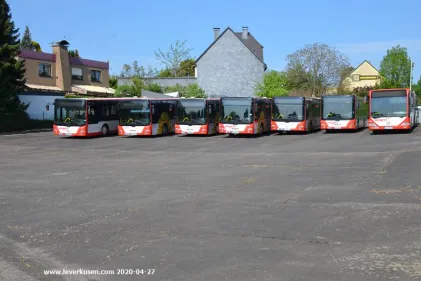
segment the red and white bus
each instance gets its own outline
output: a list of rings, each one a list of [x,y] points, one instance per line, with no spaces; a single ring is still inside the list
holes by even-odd
[[[119,106],[120,121],[118,127],[118,134],[121,136],[142,136],[167,135],[175,131],[177,99],[173,98],[164,99],[128,98],[119,99],[118,108]]]
[[[364,103],[363,100],[354,95],[326,95],[321,98],[321,129],[330,132],[341,130],[350,130],[355,131],[367,127],[368,119],[368,108],[367,103]]]
[[[270,132],[271,128],[271,100],[267,98],[251,97],[221,97],[221,118],[219,126],[219,133],[232,135],[243,134],[255,135]]]
[[[417,115],[417,96],[407,88],[402,89],[382,89],[369,91],[369,110],[370,114],[369,119],[369,130],[371,130],[375,133],[386,130],[405,130],[409,132],[418,124]]]
[[[294,96],[286,96],[282,97],[277,97],[273,98],[272,109],[272,115],[271,130],[279,132],[311,132],[315,130],[319,130],[321,125],[320,120],[320,99]]]
[[[209,98],[205,99],[197,98],[180,98],[177,108],[177,121],[175,129],[175,133],[185,135],[189,134],[200,135],[210,135],[218,133],[220,108],[220,98]]]
[[[53,129],[54,135],[65,136],[77,136],[81,137],[100,136],[106,136],[111,133],[117,133],[119,119],[118,106],[118,99],[108,98],[61,98],[55,99],[54,108],[55,106]]]

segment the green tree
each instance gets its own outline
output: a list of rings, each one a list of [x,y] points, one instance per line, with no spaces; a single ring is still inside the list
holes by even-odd
[[[266,97],[271,98],[279,96],[284,96],[288,95],[287,80],[287,76],[285,72],[280,72],[273,70],[265,73],[262,84],[257,84],[256,89],[256,95],[262,97]]]
[[[141,96],[141,93],[142,89],[145,89],[145,85],[143,80],[137,77],[136,77],[132,79],[132,84],[128,85],[121,85],[117,86],[115,94],[116,97],[133,96]]]
[[[162,88],[159,84],[153,83],[150,84],[145,87],[145,90],[147,90],[158,93],[163,93],[163,89]]]
[[[180,96],[183,96],[185,89],[186,88],[177,83],[176,85],[164,87],[163,89],[163,93],[168,93],[179,92]]]
[[[411,63],[407,53],[407,49],[399,45],[391,49],[387,50],[387,54],[383,58],[380,64],[380,70],[379,70],[381,77],[380,87],[385,88],[408,88],[410,83]]]
[[[41,47],[39,43],[35,41],[32,41],[32,45],[33,45],[35,51],[38,52],[42,52],[42,51]]]
[[[207,97],[203,89],[201,89],[199,85],[196,83],[192,84],[189,84],[186,88],[185,86],[184,90],[182,94],[182,97],[190,98],[194,97],[197,98],[205,98]]]
[[[174,77],[180,76],[178,72],[180,68],[181,62],[189,58],[190,58],[190,53],[193,49],[188,48],[185,46],[187,41],[181,42],[177,40],[175,45],[170,44],[169,50],[165,52],[159,49],[155,53],[156,59],[166,66],[166,68],[170,69]]]
[[[195,61],[193,58],[189,58],[189,59],[184,60],[180,63],[180,67],[177,72],[179,77],[191,77],[195,75]]]
[[[349,93],[350,91],[349,87],[350,85],[349,79],[347,79],[354,70],[355,69],[351,66],[345,66],[341,71],[340,78],[339,87],[338,85],[337,92],[340,93]]]
[[[5,0],[0,0],[0,79],[0,113],[20,113],[24,114],[24,110],[28,107],[19,101],[18,94],[24,90],[25,81],[24,77],[25,69],[24,62],[16,59],[17,56],[21,47],[21,43],[19,39],[19,29],[16,28],[12,18],[9,6]]]
[[[134,61],[131,65],[129,64],[124,64],[122,68],[122,70],[119,77],[130,78],[136,77],[141,78],[150,78],[154,77],[158,75],[158,72],[156,68],[151,68],[153,67],[149,66],[146,68],[138,63],[138,61]]]
[[[116,89],[118,85],[118,81],[116,76],[115,75],[111,75],[109,78],[109,87],[115,89]]]
[[[414,91],[418,98],[418,103],[421,103],[421,75],[417,83],[413,85],[412,86],[412,91]]]
[[[339,84],[341,76],[341,72],[346,66],[350,66],[349,60],[346,56],[335,49],[326,44],[316,43],[311,45],[307,45],[293,53],[287,56],[287,72],[294,70],[302,70],[300,79],[300,83],[306,81],[303,85],[306,87],[310,86],[313,95],[319,96],[325,92],[328,88],[336,88]],[[296,74],[300,74],[300,72],[296,72]],[[308,79],[310,83],[307,83]]]
[[[28,26],[26,26],[25,29],[22,39],[20,43],[21,47],[21,49],[28,50],[35,50],[35,49],[32,43],[32,39],[30,31]]]
[[[156,77],[163,78],[173,77],[173,75],[170,69],[166,68],[164,69],[162,69],[158,74]]]
[[[78,50],[76,49],[74,50],[69,50],[68,52],[71,58],[72,57],[80,57],[79,54]]]

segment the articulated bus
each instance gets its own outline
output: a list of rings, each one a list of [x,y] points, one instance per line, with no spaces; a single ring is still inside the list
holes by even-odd
[[[175,128],[176,116],[177,99],[173,98],[166,99],[126,98],[122,98],[118,103],[120,118],[118,126],[118,134],[121,136],[142,136],[167,135],[174,132]]]
[[[220,108],[220,98],[209,98],[205,99],[197,98],[180,98],[177,108],[177,121],[175,127],[175,134],[181,134],[210,135],[218,133]]]
[[[368,119],[368,104],[354,95],[328,95],[321,98],[321,129],[330,132],[337,130],[355,130],[367,127]]]
[[[320,99],[292,96],[286,96],[284,97],[274,97],[272,105],[272,116],[271,129],[272,131],[285,132],[289,131],[296,132],[310,132],[320,129]]]
[[[108,98],[60,98],[55,100],[54,106],[55,106],[53,129],[54,135],[65,136],[84,136],[88,137],[93,136],[106,136],[110,133],[117,133],[119,119],[118,106],[118,99]]]
[[[382,130],[405,130],[409,132],[417,125],[417,98],[415,94],[408,89],[381,89],[379,90],[373,90],[369,91],[369,106],[370,110],[369,125],[369,129],[376,133]]]
[[[219,126],[219,133],[232,135],[243,134],[260,134],[271,131],[271,100],[267,98],[249,97],[221,97],[221,118]]]

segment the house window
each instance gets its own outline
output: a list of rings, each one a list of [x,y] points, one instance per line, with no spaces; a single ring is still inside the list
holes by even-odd
[[[360,81],[360,75],[358,74],[355,74],[351,75],[352,82],[353,81]]]
[[[95,70],[91,70],[91,81],[96,82],[100,82],[101,80],[101,71]]]
[[[72,79],[75,80],[83,80],[83,73],[82,68],[73,68],[72,66]]]
[[[43,63],[39,64],[39,76],[46,77],[51,77],[51,66],[50,64],[46,64]]]

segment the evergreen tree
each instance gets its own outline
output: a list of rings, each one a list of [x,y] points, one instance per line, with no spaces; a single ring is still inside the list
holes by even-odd
[[[28,50],[33,50],[35,49],[33,45],[30,31],[28,26],[26,26],[25,29],[24,34],[21,41],[21,49]]]
[[[24,76],[25,70],[24,61],[20,61],[16,59],[20,49],[19,30],[16,28],[11,16],[10,9],[6,1],[7,0],[0,0],[0,79],[0,113],[15,113],[22,112],[28,107],[20,102],[17,94],[23,91],[25,82]]]

